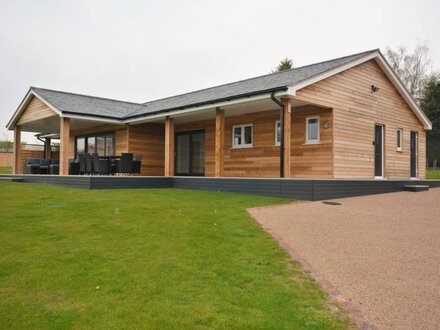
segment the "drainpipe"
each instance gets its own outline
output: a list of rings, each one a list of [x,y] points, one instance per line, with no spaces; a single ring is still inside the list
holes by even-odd
[[[47,150],[47,146],[46,141],[41,139],[40,136],[41,135],[36,134],[35,137],[40,141],[44,143],[44,158],[46,158]]]
[[[274,90],[271,94],[271,98],[275,103],[279,105],[280,109],[280,128],[281,132],[280,137],[280,178],[284,178],[284,104],[280,101],[274,96],[275,92]]]

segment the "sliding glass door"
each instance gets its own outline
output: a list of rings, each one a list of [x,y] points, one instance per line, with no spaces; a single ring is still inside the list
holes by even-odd
[[[204,131],[195,131],[191,132],[186,132],[176,133],[175,146],[175,175],[202,176],[204,175],[205,159],[205,135]]]

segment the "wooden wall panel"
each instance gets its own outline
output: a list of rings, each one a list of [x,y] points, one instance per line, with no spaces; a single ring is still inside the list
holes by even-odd
[[[142,124],[129,126],[128,135],[128,152],[135,154],[139,154],[143,156],[141,167],[141,175],[154,176],[164,176],[164,162],[165,158],[164,154],[165,142],[165,129],[163,124],[151,123]]]
[[[22,124],[38,120],[56,115],[56,113],[45,104],[41,100],[34,96],[33,97],[20,117],[17,122],[17,125],[22,125]]]
[[[297,107],[293,109],[292,126],[291,164],[291,177],[298,178],[331,178],[333,175],[333,131],[332,110],[311,105],[307,106]],[[315,115],[319,115],[320,121],[320,140],[319,144],[306,144],[306,117]],[[324,128],[324,123],[328,123],[329,128]]]
[[[279,118],[279,110],[266,111],[230,117],[226,117],[225,124],[225,142],[224,165],[224,172],[225,176],[236,177],[279,177],[280,147],[275,145],[275,123]],[[253,124],[253,146],[250,148],[232,148],[232,129],[234,125],[240,125],[243,124]]]
[[[279,109],[261,112],[252,113],[236,116],[225,116],[224,162],[223,177],[279,177],[280,151],[279,146],[275,144],[275,123],[279,118]],[[327,119],[332,127],[331,110],[323,109],[316,106],[293,108],[292,117],[291,144],[291,177],[305,178],[309,177],[318,178],[331,178],[332,172],[332,129],[320,130],[322,142],[318,145],[304,145],[305,135],[305,115],[321,115],[321,126]],[[214,176],[215,136],[215,119],[175,125],[176,132],[198,130],[205,129],[205,176]],[[253,125],[253,146],[249,148],[232,148],[232,126],[249,123]]]
[[[372,143],[374,139],[374,127],[376,123],[385,125],[385,178],[410,178],[410,130],[418,132],[419,140],[418,170],[420,179],[425,177],[426,138],[423,126],[418,119],[374,60],[372,60],[297,91],[296,99],[333,108],[334,132],[334,178],[374,178],[374,147]],[[397,129],[402,128],[404,132],[403,152],[396,151]],[[381,89],[375,93],[371,93],[371,85],[376,85]]]

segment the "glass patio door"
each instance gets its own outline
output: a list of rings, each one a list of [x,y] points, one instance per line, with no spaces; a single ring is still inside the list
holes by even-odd
[[[188,132],[176,133],[175,146],[175,175],[200,176],[204,176],[205,158],[205,135],[204,131],[196,131],[192,132]]]

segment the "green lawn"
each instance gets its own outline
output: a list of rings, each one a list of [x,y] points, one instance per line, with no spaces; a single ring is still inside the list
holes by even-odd
[[[440,179],[440,170],[435,170],[437,171],[432,170],[428,170],[426,173],[426,178],[429,179]]]
[[[0,188],[0,327],[5,329],[126,328],[234,328],[303,329],[347,328],[351,326],[345,315],[329,302],[326,294],[287,254],[245,211],[247,207],[283,203],[287,200],[238,195],[169,189],[141,190],[82,190],[40,185],[2,182]]]
[[[12,172],[12,167],[4,167],[0,166],[0,174],[11,174]]]

